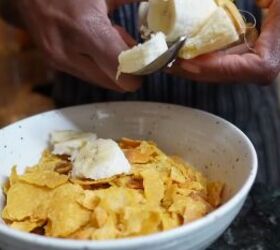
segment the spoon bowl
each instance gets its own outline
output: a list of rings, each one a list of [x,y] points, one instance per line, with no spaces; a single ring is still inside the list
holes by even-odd
[[[169,49],[159,57],[149,64],[147,65],[143,68],[135,72],[134,72],[130,74],[137,75],[146,75],[154,73],[162,69],[175,60],[179,51],[183,46],[184,45],[187,38],[186,36],[183,36],[179,38],[169,47]]]

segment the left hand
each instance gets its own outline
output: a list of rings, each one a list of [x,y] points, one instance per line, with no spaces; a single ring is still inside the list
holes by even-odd
[[[178,60],[171,69],[168,69],[168,73],[179,75],[189,79],[205,82],[228,83],[246,83],[269,84],[275,79],[280,71],[280,0],[257,0],[260,7],[268,9],[267,16],[263,24],[261,33],[253,48],[254,52],[250,52],[242,50],[236,53],[239,50],[232,49],[221,51],[202,56],[189,60]]]

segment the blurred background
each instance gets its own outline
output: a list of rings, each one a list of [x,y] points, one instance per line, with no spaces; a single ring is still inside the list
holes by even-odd
[[[51,97],[52,88],[52,84],[55,80],[55,73],[49,68],[47,66],[44,59],[36,49],[27,33],[6,23],[5,21],[0,19],[0,128],[5,126],[20,119],[55,108],[54,102]],[[280,96],[280,79],[275,82],[278,87],[278,96]]]
[[[25,117],[54,108],[54,104],[51,98],[51,90],[54,73],[47,66],[40,54],[33,45],[30,38],[24,31],[15,28],[9,25],[0,19],[0,128]]]

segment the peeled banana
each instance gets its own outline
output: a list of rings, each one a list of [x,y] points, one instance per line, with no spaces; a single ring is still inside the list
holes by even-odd
[[[82,147],[89,141],[93,141],[97,139],[97,138],[96,134],[92,133],[88,133],[79,131],[70,130],[67,130],[63,131],[55,131],[51,133],[50,144],[52,145],[53,149],[53,153],[59,155],[69,155],[71,159],[72,154],[78,150]]]
[[[72,176],[80,178],[87,178],[95,180],[112,177],[112,176],[120,174],[129,173],[131,169],[131,167],[123,152],[119,146],[116,142],[110,139],[98,139],[94,141],[88,141],[87,144],[78,151],[73,158],[73,163]]]
[[[161,55],[168,50],[168,46],[165,39],[165,35],[161,32],[152,35],[151,39],[142,44],[140,44],[126,51],[122,52],[119,56],[119,72],[128,73],[132,73],[137,71],[141,69],[152,62]]]
[[[241,35],[245,35],[246,31],[246,25],[239,11],[235,5],[231,0],[150,0],[147,2],[141,3],[139,9],[140,30],[143,38],[147,40],[146,42],[121,53],[119,57],[119,73],[133,73],[142,69],[168,50],[168,46],[177,39],[182,36],[187,36],[186,42],[182,49],[178,52],[178,57],[185,59],[191,59],[204,54],[223,49],[241,40],[240,39]]]
[[[149,3],[147,18],[148,29],[153,32],[157,32],[162,31],[166,36],[166,40],[169,42],[173,42],[181,36],[186,35],[188,38],[197,33],[197,32],[205,22],[210,15],[216,10],[217,6],[214,0],[150,0]]]

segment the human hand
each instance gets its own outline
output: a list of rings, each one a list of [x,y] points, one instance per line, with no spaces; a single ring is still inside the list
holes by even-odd
[[[118,64],[118,56],[120,52],[127,49],[129,44],[133,43],[133,39],[122,28],[113,26],[107,14],[123,4],[134,2],[133,0],[86,0],[81,1],[71,0],[58,1],[54,0],[43,1],[41,0],[18,0],[16,4],[19,11],[29,31],[33,37],[35,42],[43,52],[50,63],[55,69],[71,74],[86,81],[97,84],[102,87],[119,91],[135,91],[141,84],[141,79],[130,75],[123,75],[116,81],[116,75]]]
[[[280,0],[256,0],[260,7],[268,10],[266,18],[263,23],[261,33],[253,47],[253,52],[248,50],[245,45],[239,46],[238,47],[201,56],[197,58],[189,60],[178,60],[168,72],[174,74],[179,75],[194,80],[205,82],[228,83],[232,83],[236,82],[241,83],[248,83],[269,84],[276,78],[280,70]]]

